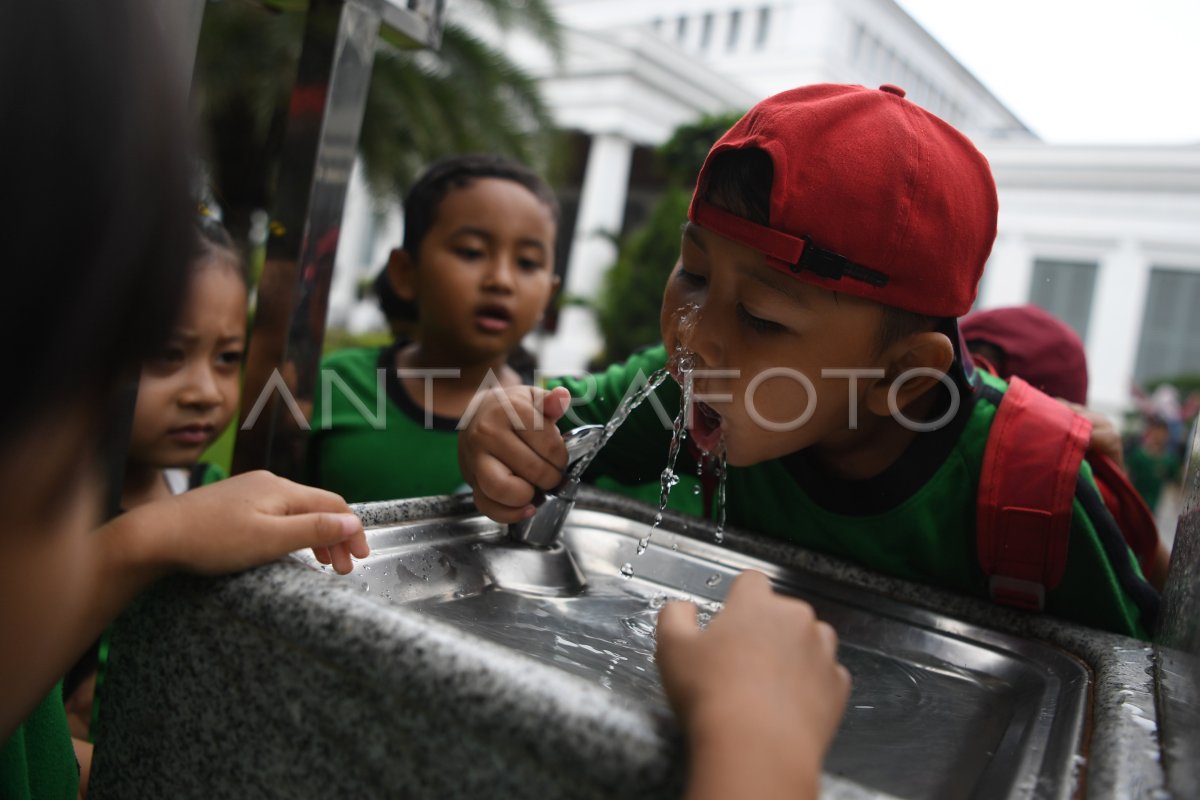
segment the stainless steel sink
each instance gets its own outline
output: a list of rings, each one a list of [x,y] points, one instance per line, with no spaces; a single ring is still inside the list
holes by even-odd
[[[1056,647],[987,630],[830,580],[783,568],[685,533],[686,523],[672,518],[670,530],[655,530],[648,550],[637,556],[637,542],[651,530],[646,522],[582,507],[569,516],[562,543],[546,551],[511,542],[501,526],[470,513],[368,528],[373,553],[357,571],[363,592],[378,603],[403,605],[476,637],[496,643],[610,690],[615,705],[666,708],[653,657],[655,616],[667,598],[687,598],[699,604],[704,617],[717,611],[733,576],[750,567],[770,575],[779,591],[805,598],[840,633],[842,658],[855,680],[845,718],[826,765],[826,772],[891,795],[915,798],[1072,797],[1089,688],[1089,672],[1082,662]]]

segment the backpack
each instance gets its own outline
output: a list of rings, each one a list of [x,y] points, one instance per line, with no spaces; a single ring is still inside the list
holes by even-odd
[[[979,561],[989,580],[989,592],[994,602],[1039,611],[1045,607],[1045,592],[1058,586],[1065,572],[1077,479],[1090,442],[1091,422],[1014,375],[1000,398],[986,445],[978,492],[976,536]],[[1106,455],[1088,458],[1103,504],[1146,574],[1159,542],[1154,516],[1123,473]]]

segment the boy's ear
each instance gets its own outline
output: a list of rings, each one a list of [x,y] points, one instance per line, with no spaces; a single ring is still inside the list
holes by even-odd
[[[417,294],[417,278],[415,266],[409,253],[402,248],[394,248],[390,252],[386,267],[390,283],[397,296],[409,302],[415,302]]]
[[[902,410],[934,388],[940,381],[937,376],[949,373],[954,357],[953,345],[945,334],[933,330],[908,335],[888,348],[883,359],[885,374],[883,378],[873,382],[868,391],[866,401],[871,412],[879,416],[888,416],[891,412],[889,397],[893,387],[898,385],[894,401],[897,408]],[[922,374],[913,374],[912,370],[921,370]]]
[[[556,298],[561,287],[561,279],[559,275],[553,274],[551,280],[550,291],[545,305],[539,315],[537,320],[539,323],[544,319],[545,315],[553,305]]]

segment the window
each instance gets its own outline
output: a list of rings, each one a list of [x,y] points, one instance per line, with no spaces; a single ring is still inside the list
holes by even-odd
[[[1092,262],[1043,259],[1036,259],[1034,266],[1033,280],[1030,293],[1030,302],[1039,306],[1068,324],[1086,342],[1095,283],[1097,266]]]
[[[755,47],[762,50],[766,43],[769,27],[771,11],[769,7],[765,6],[759,9],[757,19],[757,25],[755,37]]]
[[[741,10],[735,10],[731,12],[728,32],[727,45],[727,49],[734,50],[737,46],[740,30],[741,14]]]
[[[702,25],[700,45],[701,50],[707,50],[710,44],[714,18],[713,13],[709,12],[704,14],[702,20]]]
[[[1200,272],[1154,268],[1151,270],[1134,378],[1139,383],[1186,373],[1200,372],[1200,315],[1195,310],[1200,307]]]
[[[852,62],[859,63],[862,57],[864,46],[865,28],[861,23],[857,23],[854,27],[852,42]]]

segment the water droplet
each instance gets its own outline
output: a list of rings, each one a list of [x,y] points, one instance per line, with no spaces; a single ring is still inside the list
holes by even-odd
[[[650,609],[655,610],[661,609],[665,604],[668,597],[664,594],[660,593],[654,595],[649,601],[648,605]]]
[[[695,484],[692,489],[693,496],[700,496],[702,491],[702,486],[699,484]]]
[[[368,564],[364,564],[363,566],[366,571],[370,571],[371,569],[371,565]]]
[[[650,541],[650,537],[646,536],[641,538],[638,543],[636,553],[639,557],[644,553],[648,546]]]
[[[713,573],[707,578],[706,582],[706,586],[710,587],[714,587],[720,583],[721,579],[721,574]]]
[[[623,577],[627,579],[632,578],[634,574],[634,570],[632,564],[626,562],[620,569],[620,573]]]
[[[674,542],[671,547],[672,551],[677,551],[678,549],[678,543]]]
[[[365,583],[362,585],[364,592],[369,592],[369,584]]]
[[[722,530],[719,529],[715,531],[714,538],[714,542],[717,544],[722,544],[724,539],[724,535]]]

